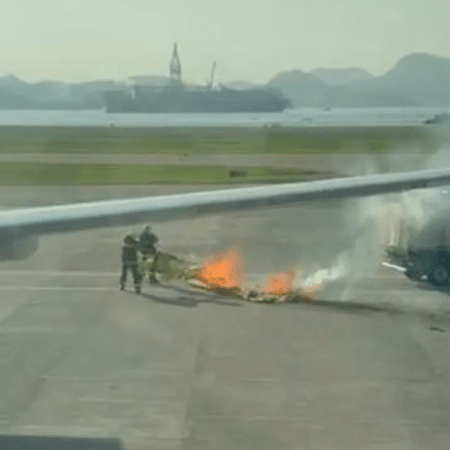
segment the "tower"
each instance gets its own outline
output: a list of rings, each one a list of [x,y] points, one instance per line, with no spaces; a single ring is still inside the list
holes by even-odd
[[[170,63],[170,84],[173,86],[181,86],[182,82],[182,80],[181,73],[182,75],[181,63],[178,54],[177,47],[177,43],[174,44],[174,45],[172,57]]]

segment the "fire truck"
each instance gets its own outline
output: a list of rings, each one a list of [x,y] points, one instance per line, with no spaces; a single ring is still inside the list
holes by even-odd
[[[388,259],[393,263],[401,267],[406,276],[411,279],[427,281],[436,286],[445,286],[450,284],[450,246],[447,239],[447,234],[445,227],[438,230],[428,227],[423,229],[422,236],[409,243],[406,247],[392,246],[388,250]]]
[[[450,248],[447,246],[438,246],[435,248],[409,248],[406,253],[405,264],[405,274],[408,278],[416,280],[426,279],[427,281],[436,286],[444,286],[449,284],[450,272]]]

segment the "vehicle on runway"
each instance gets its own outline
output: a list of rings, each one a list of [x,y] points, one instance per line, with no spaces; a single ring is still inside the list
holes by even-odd
[[[405,274],[408,278],[415,280],[425,279],[432,284],[436,286],[444,286],[449,284],[450,272],[450,248],[442,247],[441,248],[431,249],[416,249],[412,248],[408,249],[405,264],[406,269]]]
[[[446,230],[443,226],[445,220],[439,215],[430,220],[411,240],[405,248],[391,246],[386,249],[389,262],[387,265],[402,271],[408,278],[418,281],[426,281],[435,286],[445,286],[449,285],[450,279],[450,246],[448,242]]]
[[[432,117],[425,120],[424,120],[423,124],[427,125],[436,124],[438,125],[443,124],[448,124],[450,121],[450,114],[446,113],[441,113],[443,114],[437,114]]]

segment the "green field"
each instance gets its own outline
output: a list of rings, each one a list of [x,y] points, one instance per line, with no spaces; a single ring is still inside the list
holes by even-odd
[[[220,166],[154,166],[132,165],[92,165],[58,164],[12,163],[2,163],[0,167],[0,185],[31,186],[36,185],[118,185],[165,183],[182,183],[191,184],[206,183],[211,184],[269,182],[302,181],[324,178],[327,174],[290,169],[265,168],[257,167],[235,168],[233,174],[226,167]]]
[[[0,127],[0,152],[7,153],[21,152],[26,153],[55,153],[152,154],[249,154],[268,153],[273,154],[318,153],[388,152],[400,145],[408,145],[425,150],[432,150],[441,145],[441,138],[431,132],[429,127],[382,126],[378,127],[316,127],[256,129],[234,128],[168,128],[154,129],[142,128],[90,127]]]
[[[387,153],[399,147],[431,152],[441,145],[440,137],[429,127],[384,126],[380,127],[318,127],[249,129],[245,128],[167,128],[163,129],[96,127],[0,127],[0,153],[55,153],[144,154],[200,155],[205,154],[300,154]],[[66,164],[9,162],[0,164],[0,185],[89,185],[175,183],[218,183],[233,184],[259,182],[303,181],[327,177],[333,174],[262,167],[233,168],[237,173],[232,176],[229,168],[222,166],[181,166]]]

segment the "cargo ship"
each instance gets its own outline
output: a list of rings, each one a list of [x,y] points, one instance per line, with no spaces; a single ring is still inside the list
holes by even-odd
[[[268,112],[280,112],[291,106],[291,102],[280,93],[269,88],[239,89],[232,89],[221,85],[217,88],[213,88],[213,78],[216,66],[214,62],[209,82],[204,86],[185,86],[182,81],[181,63],[178,55],[177,44],[175,44],[170,65],[170,77],[167,83],[162,86],[147,85],[139,81],[139,77],[128,90],[110,91],[105,93],[106,113],[225,113]]]

